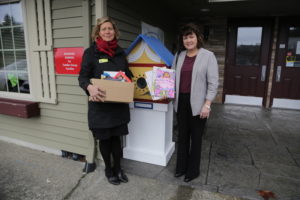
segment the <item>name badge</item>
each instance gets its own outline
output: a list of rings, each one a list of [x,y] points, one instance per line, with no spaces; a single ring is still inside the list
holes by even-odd
[[[99,63],[104,63],[108,62],[108,59],[104,58],[103,59],[99,59]]]

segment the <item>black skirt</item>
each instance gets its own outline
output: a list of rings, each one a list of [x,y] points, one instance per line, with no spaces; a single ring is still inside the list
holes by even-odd
[[[128,125],[126,124],[124,124],[119,126],[110,128],[95,128],[91,129],[92,132],[95,139],[104,140],[109,139],[114,136],[123,136],[128,134]]]

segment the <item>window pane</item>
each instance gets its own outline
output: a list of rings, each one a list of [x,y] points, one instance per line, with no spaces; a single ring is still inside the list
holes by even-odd
[[[5,70],[16,70],[16,66],[14,56],[14,51],[6,51],[4,52],[5,66]]]
[[[3,57],[3,53],[1,50],[0,52],[0,71],[4,69]]]
[[[19,83],[17,74],[13,72],[8,72],[7,75],[7,79],[8,91],[11,92],[18,92],[18,83]]]
[[[29,93],[29,86],[27,65],[27,61],[26,57],[23,21],[21,2],[15,3],[0,4],[0,41],[0,91],[4,91],[22,93]]]
[[[10,4],[11,13],[12,17],[12,24],[15,25],[23,24],[22,12],[20,3],[12,3],[14,4]]]
[[[3,28],[5,29],[1,29],[2,39],[3,45],[3,49],[13,49],[12,36],[12,29],[10,28]]]
[[[26,73],[18,73],[19,75],[19,88],[21,93],[30,93],[29,83],[28,78],[28,74]]]
[[[13,29],[14,33],[14,39],[15,45],[15,49],[21,49],[19,48],[24,49],[25,47],[24,35],[24,31],[23,27],[17,27]]]
[[[286,56],[286,66],[289,67],[300,67],[300,27],[290,27],[289,30],[288,46],[288,50]]]
[[[22,72],[27,71],[27,65],[26,56],[26,52],[24,51],[16,51],[16,63],[18,72]]]
[[[1,72],[0,70],[0,91],[7,91],[7,86],[5,77],[5,73],[3,71]]]
[[[4,5],[0,5],[0,24],[2,27],[5,26],[11,26],[11,17],[10,8],[9,4],[2,4]]]
[[[259,66],[260,54],[261,41],[262,33],[262,27],[239,27],[238,30],[237,38],[236,59],[236,65],[257,66]]]

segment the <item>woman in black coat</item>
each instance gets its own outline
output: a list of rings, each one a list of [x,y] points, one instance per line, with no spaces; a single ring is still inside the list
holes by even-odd
[[[104,102],[105,92],[98,87],[91,84],[90,81],[91,78],[100,78],[104,71],[124,71],[128,77],[131,77],[125,53],[122,48],[117,45],[117,40],[119,36],[119,32],[114,22],[108,17],[103,17],[98,19],[92,35],[93,43],[89,48],[85,50],[82,61],[80,74],[78,79],[80,87],[90,96],[90,100],[88,103],[88,120],[89,128],[92,132],[95,139],[99,139],[100,143],[99,147],[105,164],[105,174],[110,184],[118,185],[121,182],[128,182],[128,179],[121,168],[120,162],[122,153],[120,136],[127,135],[128,133],[128,124],[130,120],[130,116],[129,105],[125,103],[108,103]],[[111,157],[114,159],[112,163]]]

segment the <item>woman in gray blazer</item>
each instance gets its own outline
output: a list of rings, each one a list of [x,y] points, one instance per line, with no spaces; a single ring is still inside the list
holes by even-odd
[[[207,118],[209,117],[211,109],[211,104],[216,95],[218,86],[218,67],[216,58],[213,53],[203,48],[203,42],[200,31],[195,24],[189,23],[182,27],[179,38],[179,49],[183,50],[176,54],[172,67],[176,70],[176,97],[174,103],[174,107],[177,114],[178,129],[177,162],[176,166],[175,177],[180,177],[185,175],[184,181],[189,182],[199,176],[200,172],[200,165],[201,151],[202,137]]]

